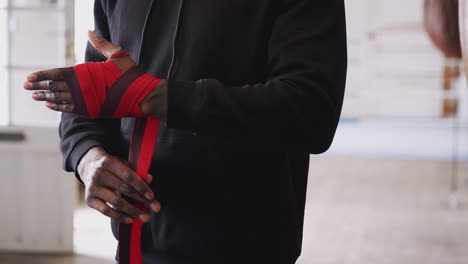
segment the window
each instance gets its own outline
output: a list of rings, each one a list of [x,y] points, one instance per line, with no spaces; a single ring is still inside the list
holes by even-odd
[[[56,126],[59,118],[58,114],[45,108],[44,103],[32,101],[30,92],[24,91],[22,87],[27,74],[38,70],[64,66],[73,62],[72,54],[67,53],[72,38],[73,28],[69,27],[73,22],[73,16],[67,16],[69,9],[74,10],[72,6],[64,0],[0,0],[0,125],[27,126]]]
[[[7,67],[7,56],[8,56],[7,52],[8,48],[7,33],[7,12],[5,8],[6,6],[6,0],[0,2],[0,25],[4,25],[0,27],[0,126],[8,124],[8,83],[6,65]]]
[[[93,12],[93,8],[94,0],[81,0],[79,1],[75,1],[75,48],[74,52],[76,57],[76,62],[80,63],[84,62],[85,51],[88,38],[87,32],[94,29]]]

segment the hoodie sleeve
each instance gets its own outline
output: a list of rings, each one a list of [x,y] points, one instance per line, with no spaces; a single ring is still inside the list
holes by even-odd
[[[204,79],[196,81],[168,80],[168,106],[167,127],[190,130],[200,135],[220,137],[234,137],[255,142],[264,142],[278,144],[313,153],[324,153],[331,145],[341,113],[346,78],[347,60],[345,13],[343,0],[325,0],[321,1],[299,0],[290,2],[276,19],[269,42],[268,57],[270,67],[269,78],[266,83],[248,84],[241,86],[228,86],[216,79]]]

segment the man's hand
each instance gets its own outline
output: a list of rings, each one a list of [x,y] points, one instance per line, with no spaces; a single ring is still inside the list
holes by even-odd
[[[27,90],[35,90],[31,97],[37,101],[45,101],[48,108],[55,111],[73,113],[76,107],[77,100],[73,100],[72,94],[64,78],[64,72],[67,68],[57,68],[55,69],[45,70],[32,73],[28,75],[23,87]],[[167,111],[167,89],[166,81],[161,81],[140,104],[143,113],[156,119],[165,120]],[[122,48],[113,44],[97,35],[93,32],[89,30],[88,34],[89,40],[93,47],[107,58],[109,58],[114,54],[122,52]],[[125,56],[110,59],[123,74],[137,65],[129,56]]]
[[[144,222],[148,222],[150,219],[150,215],[142,211],[123,198],[117,195],[116,192],[120,192],[133,200],[143,204],[155,212],[159,212],[161,207],[159,203],[154,200],[154,194],[147,184],[132,170],[121,160],[108,154],[101,147],[94,147],[87,152],[78,165],[78,171],[80,176],[86,187],[85,196],[86,203],[92,208],[111,218],[119,221],[123,223],[132,223],[134,218],[137,218]],[[152,176],[148,174],[148,183],[152,181]]]

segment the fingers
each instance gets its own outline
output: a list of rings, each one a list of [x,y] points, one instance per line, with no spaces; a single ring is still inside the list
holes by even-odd
[[[65,81],[63,81],[63,68],[59,68],[55,69],[37,72],[30,74],[27,78],[27,80],[24,84],[24,89],[29,90],[42,90],[39,92],[33,92],[32,98],[37,101],[47,101],[46,106],[50,109],[56,111],[69,113],[73,113],[75,107],[73,101],[72,96],[68,87]]]
[[[73,113],[74,111],[74,104],[68,103],[57,103],[47,102],[46,105],[46,107],[54,111],[69,113]]]
[[[113,189],[125,194],[129,197],[145,205],[155,212],[159,212],[161,208],[160,203],[154,200],[154,195],[150,187],[132,170],[127,166],[124,162],[117,158],[109,156],[106,156],[102,161],[103,167],[107,169],[111,174],[115,175],[118,179],[118,181],[113,180],[113,181],[108,180],[104,183],[100,183],[105,185],[111,189]],[[153,177],[150,175],[148,175],[148,180],[152,181]]]
[[[149,200],[154,201],[154,195],[152,191],[148,185],[132,170],[128,167],[120,160],[114,157],[106,157],[103,161],[103,166],[109,170],[112,173],[118,177],[124,182],[129,185],[139,193]]]
[[[109,206],[102,200],[96,197],[92,197],[87,199],[87,204],[92,208],[100,212],[104,215],[120,222],[129,224],[133,222],[133,219],[129,216],[123,213],[118,212],[114,210]]]
[[[99,188],[95,193],[96,197],[101,199],[111,205],[112,205],[114,211],[121,212],[130,216],[136,219],[140,219],[143,222],[147,222],[150,220],[150,216],[146,213],[142,211],[112,191],[106,188]]]
[[[155,212],[159,212],[161,207],[159,203],[144,196],[148,191],[141,192],[137,191],[134,187],[121,179],[116,173],[109,170],[109,167],[127,172],[132,170],[126,166],[124,162],[117,158],[109,155],[98,156],[98,157],[86,165],[80,172],[81,176],[86,187],[86,201],[89,206],[99,211],[107,216],[122,222],[129,223],[132,218],[139,219],[143,222],[148,222],[151,216],[146,212],[117,194],[117,192],[124,194],[132,200],[136,201],[149,207]]]
[[[74,105],[71,93],[69,91],[68,87],[65,82],[61,81],[57,81],[47,80],[49,81],[32,82],[34,83],[28,82],[24,83],[24,88],[30,90],[44,90],[32,93],[32,98],[37,101],[47,101],[46,106],[50,109],[55,111],[71,113],[74,111]]]
[[[148,174],[147,177],[147,182],[148,184],[152,182],[153,180],[153,176],[150,174]]]
[[[55,103],[67,103],[72,104],[73,102],[71,93],[65,92],[51,92],[41,91],[39,92],[35,92],[32,94],[32,98],[37,101],[45,101]]]
[[[35,72],[28,75],[27,80],[29,82],[37,82],[49,80],[58,81],[63,81],[64,79],[63,73],[64,73],[65,68],[57,68],[53,69]]]
[[[45,90],[55,92],[68,92],[70,91],[66,82],[62,81],[45,80],[47,81],[31,82],[28,81],[24,83],[24,88],[27,90]]]
[[[133,188],[129,185],[124,182],[120,179],[113,175],[107,175],[107,177],[103,176],[102,179],[107,179],[104,181],[98,179],[98,184],[109,189],[117,191],[125,195],[133,200],[141,203],[155,212],[160,212],[161,206],[157,201],[153,201],[149,200],[139,193]],[[103,174],[112,174],[107,171],[105,172],[100,172]]]
[[[115,45],[101,37],[97,35],[92,31],[88,30],[88,37],[90,42],[92,46],[107,58],[108,58],[113,54],[115,54],[120,52],[123,50],[120,47]]]

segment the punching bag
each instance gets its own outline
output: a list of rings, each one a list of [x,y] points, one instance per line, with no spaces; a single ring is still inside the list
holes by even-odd
[[[465,67],[464,67],[467,78],[468,80],[468,1],[466,0],[459,0],[459,12],[460,16],[459,17],[459,21],[461,45],[463,53],[463,59]]]
[[[443,71],[444,78],[443,83],[444,96],[442,104],[442,117],[448,117],[455,116],[457,112],[458,104],[454,82],[460,77],[460,67],[462,55],[460,39],[459,16],[459,11],[458,0],[424,0],[424,25],[430,38],[436,47],[441,51],[445,58],[445,65]]]
[[[446,58],[461,58],[461,51],[458,15],[458,0],[425,0],[424,13],[424,24],[431,39],[438,49],[440,49]]]

